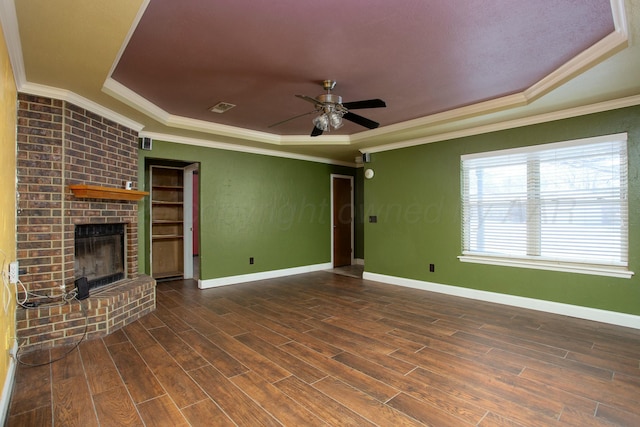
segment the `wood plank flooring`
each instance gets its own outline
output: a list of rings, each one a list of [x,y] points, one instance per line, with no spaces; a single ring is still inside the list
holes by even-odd
[[[157,311],[102,339],[87,341],[55,363],[36,367],[19,366],[8,422],[8,426],[511,426],[640,426],[640,331],[636,330],[377,283],[323,272],[199,291],[194,281],[176,281],[157,284]],[[22,355],[32,365],[60,357],[67,348]]]

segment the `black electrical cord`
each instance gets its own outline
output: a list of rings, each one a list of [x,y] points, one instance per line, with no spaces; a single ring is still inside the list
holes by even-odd
[[[77,300],[80,304],[81,309],[85,317],[85,324],[84,331],[79,341],[76,342],[69,350],[59,357],[55,359],[51,360],[47,362],[36,364],[32,364],[25,362],[21,360],[20,349],[17,350],[16,357],[17,361],[22,365],[29,367],[37,367],[49,365],[65,358],[72,352],[77,349],[86,337],[88,330],[88,314],[85,307],[83,301]],[[65,300],[69,303],[70,300]]]

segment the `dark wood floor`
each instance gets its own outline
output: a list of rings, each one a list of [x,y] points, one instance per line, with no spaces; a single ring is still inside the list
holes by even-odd
[[[324,272],[200,291],[192,281],[164,282],[157,286],[158,307],[154,313],[103,339],[84,342],[65,358],[50,365],[33,368],[19,367],[8,422],[9,426],[124,426],[128,425],[169,426],[355,425],[510,426],[640,426],[640,331],[381,284]],[[64,349],[31,355],[31,363],[58,356]]]

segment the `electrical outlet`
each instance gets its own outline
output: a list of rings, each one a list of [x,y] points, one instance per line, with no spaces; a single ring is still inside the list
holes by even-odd
[[[431,272],[435,272],[435,265],[433,264],[429,264],[429,271]]]
[[[9,282],[12,284],[17,284],[19,275],[18,271],[19,269],[19,265],[18,261],[14,261],[10,263],[9,268]]]
[[[254,257],[250,257],[249,260],[249,264],[253,265],[254,263]]]

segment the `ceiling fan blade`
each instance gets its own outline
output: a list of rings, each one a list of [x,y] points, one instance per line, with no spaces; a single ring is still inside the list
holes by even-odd
[[[311,114],[316,112],[315,110],[309,112],[294,116],[276,123],[269,125],[268,128],[271,128],[282,124],[295,119]]]
[[[322,106],[323,105],[322,102],[319,101],[314,98],[304,95],[300,95],[296,94],[295,96],[299,98],[314,104],[314,105],[318,105]]]
[[[319,136],[323,134],[323,130],[320,129],[314,126],[312,131],[310,135],[312,137]]]
[[[374,121],[358,115],[350,112],[344,114],[343,118],[350,121],[365,127],[369,129],[374,129],[379,127],[379,123]]]
[[[379,108],[386,107],[386,103],[380,99],[372,99],[368,100],[364,100],[351,102],[346,102],[342,104],[345,108],[350,109],[358,109]]]

